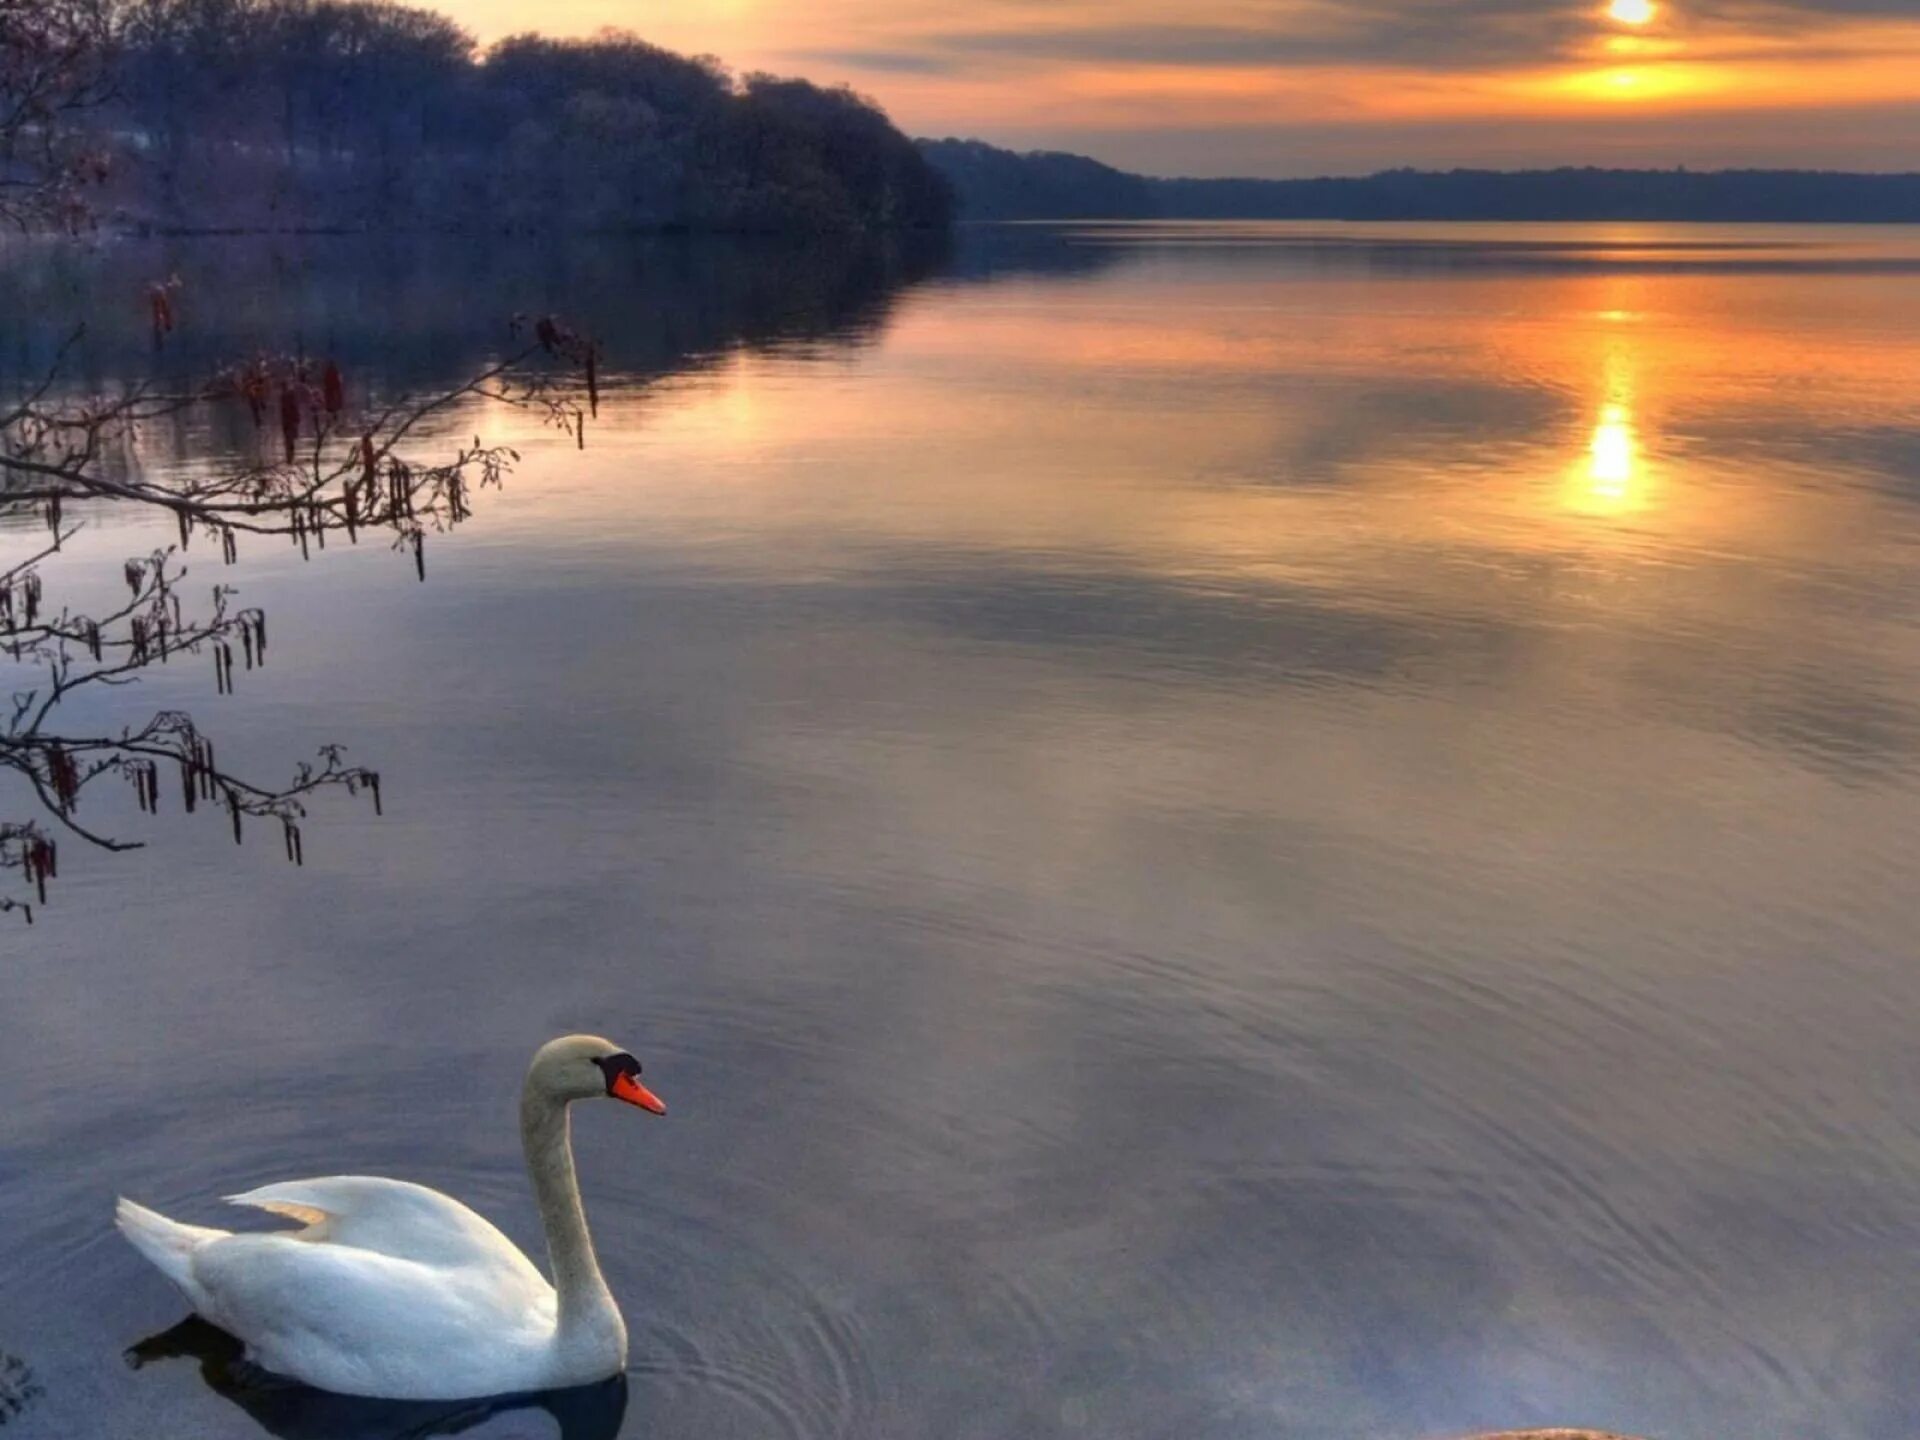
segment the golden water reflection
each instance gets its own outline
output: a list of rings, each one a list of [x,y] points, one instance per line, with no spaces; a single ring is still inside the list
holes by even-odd
[[[1881,272],[1920,246],[1906,234],[1628,225],[1375,229],[1342,248],[1329,227],[1240,227],[1238,248],[1222,249],[1217,229],[1125,232],[1108,269],[1069,280],[1020,276],[974,290],[930,290],[904,299],[878,345],[845,370],[746,352],[678,383],[668,406],[609,410],[599,424],[621,440],[516,479],[507,502],[591,491],[594,530],[696,538],[708,563],[835,577],[916,552],[1210,584],[1313,586],[1361,607],[1453,606],[1463,574],[1529,574],[1546,556],[1607,565],[1688,555],[1736,556],[1792,573],[1873,531],[1886,499],[1868,464],[1911,425],[1911,377],[1920,372],[1920,295]],[[1630,590],[1581,590],[1581,604],[1618,607]],[[584,507],[530,505],[548,528]],[[1496,609],[1519,599],[1474,595]]]

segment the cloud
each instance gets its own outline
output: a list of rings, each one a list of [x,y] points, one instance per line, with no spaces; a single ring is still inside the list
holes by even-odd
[[[1306,67],[1363,63],[1443,70],[1480,68],[1492,64],[1541,60],[1569,54],[1592,28],[1581,7],[1526,5],[1509,0],[1481,0],[1446,14],[1375,0],[1305,17],[1281,10],[1255,23],[1105,23],[1090,15],[1085,23],[1045,29],[962,30],[930,35],[921,42],[945,54],[1176,67],[1269,65]]]
[[[1525,3],[1521,0],[1475,0],[1459,5],[1410,5],[1393,0],[1362,0],[1333,8],[1280,3],[1201,6],[1176,20],[1171,6],[1083,9],[1060,7],[1029,13],[1001,9],[997,24],[955,28],[937,25],[902,33],[894,45],[858,51],[804,50],[798,54],[825,59],[860,57],[886,70],[993,63],[1137,64],[1172,68],[1256,65],[1397,64],[1444,70],[1568,54],[1593,27],[1589,5]]]
[[[1800,33],[1840,21],[1858,20],[1913,21],[1920,9],[1910,0],[1822,0],[1818,3],[1800,3],[1790,0],[1686,0],[1685,13],[1710,23],[1749,30]]]
[[[1106,6],[1002,6],[988,13],[994,23],[957,27],[936,23],[903,26],[892,43],[856,50],[802,50],[795,53],[891,70],[950,69],[986,62],[1150,65],[1162,67],[1371,65],[1441,72],[1537,65],[1586,57],[1605,31],[1590,0],[1359,0],[1334,6],[1266,0],[1256,4],[1204,3],[1181,10],[1169,4]],[[1692,5],[1681,0],[1665,10],[1655,33],[1708,42],[1749,35],[1826,40],[1836,29],[1862,22],[1915,20],[1917,7],[1908,0],[1843,0],[1835,6],[1745,2]]]
[[[959,59],[914,50],[862,49],[821,49],[801,52],[801,58],[815,63],[885,74],[947,74],[961,68]]]

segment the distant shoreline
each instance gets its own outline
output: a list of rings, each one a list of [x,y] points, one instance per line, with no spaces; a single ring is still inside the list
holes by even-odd
[[[1920,224],[1920,173],[1780,170],[1646,170],[1581,167],[1509,171],[1462,169],[1444,171],[1392,170],[1365,176],[1282,180],[1159,178],[1125,172],[1083,156],[1059,152],[1014,152],[971,140],[919,140],[920,151],[954,188],[961,220],[1311,220],[1348,222],[1687,223],[1744,224]]]
[[[1831,226],[1855,228],[1920,228],[1920,220],[1789,219],[1732,219],[1651,217],[1636,215],[1597,215],[1574,218],[1493,216],[1398,217],[1325,215],[1261,216],[1039,216],[1015,219],[976,219],[963,217],[953,222],[954,229],[1085,226],[1208,226],[1235,223],[1261,224],[1444,225],[1550,225],[1647,224],[1712,227],[1790,227]]]

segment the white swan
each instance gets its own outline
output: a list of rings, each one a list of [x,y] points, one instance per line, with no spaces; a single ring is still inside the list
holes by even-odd
[[[627,1346],[625,1324],[599,1270],[582,1206],[572,1157],[567,1106],[574,1100],[608,1096],[663,1115],[666,1107],[639,1081],[640,1063],[606,1039],[576,1034],[551,1041],[535,1054],[521,1093],[521,1128],[524,1153],[546,1233],[554,1280],[552,1286],[505,1235],[465,1205],[425,1186],[375,1177],[335,1176],[265,1186],[227,1199],[303,1221],[302,1230],[245,1234],[181,1224],[122,1198],[115,1217],[122,1234],[184,1293],[195,1312],[245,1342],[248,1359],[269,1370],[342,1394],[390,1399],[452,1399],[555,1389],[599,1382],[624,1370]]]

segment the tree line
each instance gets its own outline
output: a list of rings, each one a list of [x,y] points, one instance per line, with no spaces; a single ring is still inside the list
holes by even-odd
[[[1049,151],[1013,152],[975,139],[920,140],[921,152],[950,182],[966,220],[983,221],[1149,218],[1159,213],[1151,181],[1078,154]]]
[[[1012,152],[976,140],[919,141],[923,154],[954,186],[960,216],[970,220],[1119,219],[1588,220],[1911,223],[1920,221],[1920,174],[1865,174],[1818,171],[1559,168],[1523,171],[1394,169],[1367,176],[1281,180],[1250,178],[1154,178],[1125,172],[1078,155],[1055,152]]]
[[[946,184],[874,103],[848,90],[756,73],[737,78],[713,57],[685,58],[618,31],[576,41],[521,34],[484,48],[447,16],[380,0],[114,0],[105,11],[112,93],[89,118],[112,169],[96,213],[123,223],[175,230],[420,228],[538,230],[705,230],[830,233],[944,227],[951,208]]]

